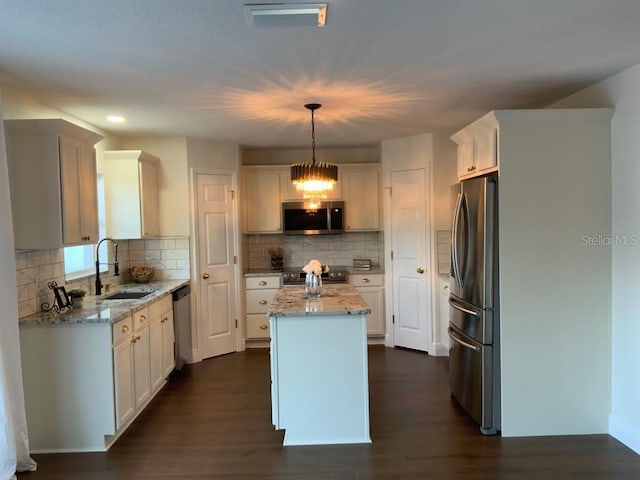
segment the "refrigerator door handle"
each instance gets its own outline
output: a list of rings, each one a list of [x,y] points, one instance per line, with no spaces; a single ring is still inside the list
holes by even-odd
[[[452,233],[451,244],[452,260],[453,276],[458,286],[462,288],[462,282],[460,274],[459,257],[457,246],[459,217],[462,205],[462,193],[459,193],[457,197],[454,212],[452,223]]]
[[[449,335],[450,338],[455,342],[466,348],[468,348],[476,352],[480,352],[481,348],[478,346],[469,343],[462,340],[455,335],[450,327],[449,327],[448,331]]]
[[[480,317],[480,313],[464,307],[456,302],[450,297],[449,296],[448,302],[451,307],[455,309],[474,316],[476,317]]]

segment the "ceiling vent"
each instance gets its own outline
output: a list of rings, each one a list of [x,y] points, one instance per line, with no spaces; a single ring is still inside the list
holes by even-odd
[[[300,3],[298,4],[250,4],[244,5],[245,11],[249,24],[258,27],[300,27],[305,26],[324,27],[326,21],[327,3]]]

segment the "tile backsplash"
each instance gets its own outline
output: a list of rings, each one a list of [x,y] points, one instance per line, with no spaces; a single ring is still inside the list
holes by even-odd
[[[64,249],[59,249],[36,251],[16,251],[16,275],[18,291],[18,307],[19,319],[39,311],[43,302],[53,302],[53,293],[48,287],[48,282],[55,281],[60,286],[64,285],[68,290],[72,288],[81,288],[92,294],[94,290],[95,274],[75,280],[65,281],[64,262]],[[121,275],[117,277],[113,276],[113,267],[109,265],[109,271],[101,274],[102,284],[110,283],[115,285],[128,282],[127,270],[130,266],[146,264],[156,267],[155,280],[178,279],[190,279],[189,248],[189,237],[163,237],[143,240],[118,240],[118,254]],[[109,243],[109,259],[113,258],[113,246]]]
[[[347,233],[336,235],[315,235],[311,236],[293,235],[245,235],[245,265],[247,269],[271,269],[269,249],[281,247],[283,253],[284,261],[284,268],[305,266],[313,257],[326,264],[351,266],[353,258],[370,258],[372,265],[383,266],[383,232],[362,232],[360,233]]]

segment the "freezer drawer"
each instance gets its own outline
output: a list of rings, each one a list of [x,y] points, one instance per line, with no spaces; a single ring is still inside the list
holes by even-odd
[[[483,344],[493,344],[497,342],[494,336],[494,321],[496,316],[494,311],[490,309],[481,309],[475,306],[462,301],[454,295],[450,293],[449,302],[450,307],[449,312],[450,324],[459,330],[465,335],[471,337],[476,341]]]
[[[463,335],[450,326],[449,331],[450,346],[449,355],[450,392],[462,407],[480,426],[482,433],[487,434],[495,434],[499,428],[499,410],[495,407],[499,399],[494,397],[494,370],[493,360],[494,348],[490,345],[483,345]]]

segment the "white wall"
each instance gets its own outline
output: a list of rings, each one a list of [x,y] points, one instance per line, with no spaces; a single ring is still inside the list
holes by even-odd
[[[607,433],[610,396],[611,255],[608,247],[583,244],[583,237],[610,236],[610,177],[609,109],[579,110],[556,110],[500,111],[495,113],[500,123],[499,233],[502,402],[502,436],[557,435]]]
[[[612,401],[608,432],[640,454],[640,352],[638,341],[640,337],[640,295],[638,291],[640,284],[640,117],[640,63],[622,72],[565,99],[551,107],[563,107],[615,106],[615,111],[611,124],[612,146],[612,232],[613,236],[612,255]]]

